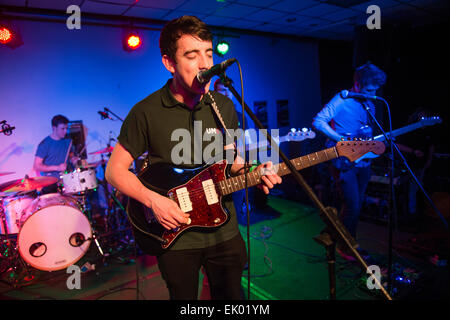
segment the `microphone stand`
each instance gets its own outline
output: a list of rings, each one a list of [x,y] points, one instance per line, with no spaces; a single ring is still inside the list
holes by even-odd
[[[297,183],[302,187],[314,203],[319,209],[319,215],[326,225],[321,234],[313,239],[325,247],[327,251],[328,266],[330,285],[330,299],[336,299],[335,276],[334,271],[335,255],[334,253],[336,241],[340,240],[347,245],[355,257],[367,272],[368,266],[356,249],[358,245],[355,240],[344,226],[337,216],[337,209],[330,207],[325,207],[318,198],[313,191],[300,174],[295,168],[290,161],[278,147],[277,149],[283,161],[289,169]],[[232,81],[224,73],[221,75],[222,83],[229,88],[232,93],[259,129],[265,129],[259,120],[245,102],[241,100],[240,96],[232,85]],[[379,287],[388,300],[392,300],[389,294],[380,283],[376,276],[374,280],[378,289]],[[270,146],[278,146],[270,134],[266,134],[269,131],[260,130],[265,133]]]
[[[391,154],[389,181],[390,185],[389,201],[388,226],[388,287],[388,291],[391,292],[392,286],[392,236],[393,232],[392,223],[392,214],[397,212],[393,182],[394,170],[394,148],[399,155],[404,165],[416,184],[420,189],[434,210],[441,219],[447,230],[448,228],[448,224],[423,187],[409,166],[405,158],[394,141],[394,137],[392,137],[392,126],[389,105],[386,100],[378,96],[377,99],[382,100],[388,108],[390,128],[390,133],[388,134],[384,131],[381,125],[370,111],[370,108],[366,104],[362,103],[363,107],[380,130],[385,138],[390,144]]]

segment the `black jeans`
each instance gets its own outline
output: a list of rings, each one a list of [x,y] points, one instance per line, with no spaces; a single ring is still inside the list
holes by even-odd
[[[158,266],[169,290],[170,299],[175,300],[198,300],[199,272],[202,265],[206,273],[211,291],[211,298],[214,300],[238,300],[242,299],[241,292],[241,279],[244,268],[247,261],[247,255],[245,243],[240,235],[211,247],[200,249],[178,250],[168,251],[157,257],[158,262]]]

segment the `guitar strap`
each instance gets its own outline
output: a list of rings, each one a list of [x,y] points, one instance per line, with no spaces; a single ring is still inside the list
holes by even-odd
[[[229,131],[226,126],[220,112],[214,99],[210,91],[208,91],[207,95],[211,98],[212,102],[211,106],[215,114],[219,120],[226,133],[233,143],[234,148],[235,152],[235,158],[237,155],[237,147],[235,142]]]
[[[225,131],[227,135],[231,138],[233,138],[232,137],[229,132],[226,126],[222,117],[215,101],[213,97],[210,92],[211,91],[208,91],[208,95],[211,99],[212,100],[212,104],[211,105],[213,110],[221,123],[221,124]]]

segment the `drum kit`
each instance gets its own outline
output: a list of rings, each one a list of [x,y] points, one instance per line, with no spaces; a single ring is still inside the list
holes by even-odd
[[[64,269],[78,262],[87,252],[93,240],[96,244],[99,251],[103,257],[103,251],[97,239],[97,234],[91,223],[91,218],[86,200],[90,193],[97,190],[98,182],[96,175],[96,168],[101,165],[105,167],[106,162],[103,158],[103,153],[110,153],[112,148],[107,148],[91,153],[102,155],[102,160],[95,163],[88,164],[78,168],[71,172],[62,174],[59,179],[55,177],[29,177],[0,184],[0,236],[1,240],[0,252],[1,264],[0,275],[6,272],[11,279],[17,274],[30,271],[30,267],[44,271],[55,271]],[[57,192],[44,194],[41,189],[52,186],[57,185]],[[0,176],[5,176],[14,172],[0,172]]]

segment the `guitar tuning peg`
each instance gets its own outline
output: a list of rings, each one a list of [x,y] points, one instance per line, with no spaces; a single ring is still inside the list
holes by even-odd
[[[307,128],[302,128],[301,131],[306,133],[307,132],[310,130]]]

